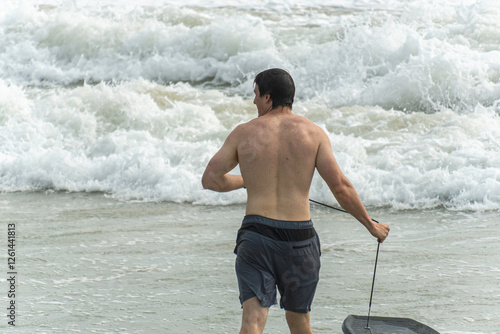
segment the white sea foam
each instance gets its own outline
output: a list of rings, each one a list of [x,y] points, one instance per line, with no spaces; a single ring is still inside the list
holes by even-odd
[[[121,199],[185,201],[199,203],[239,203],[245,200],[244,191],[219,195],[201,189],[200,178],[206,164],[233,127],[256,116],[251,99],[253,75],[268,67],[277,66],[290,70],[297,85],[297,97],[294,110],[320,124],[329,133],[337,159],[367,205],[400,208],[445,207],[478,210],[497,209],[500,203],[500,49],[499,40],[500,4],[485,0],[454,2],[415,1],[378,4],[365,1],[300,2],[266,1],[239,4],[226,2],[145,3],[140,6],[124,1],[120,4],[96,1],[83,4],[58,1],[10,3],[0,14],[0,191],[22,191],[51,189],[67,191],[102,191]],[[333,201],[324,183],[315,178],[311,195],[317,199]]]

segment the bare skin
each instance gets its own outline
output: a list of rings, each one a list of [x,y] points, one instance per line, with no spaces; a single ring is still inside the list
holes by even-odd
[[[203,188],[224,192],[246,187],[247,193],[246,215],[258,215],[279,220],[302,221],[310,219],[309,192],[315,168],[325,181],[340,205],[366,227],[369,232],[382,243],[389,233],[389,226],[381,223],[377,224],[372,221],[353,186],[340,169],[333,155],[330,141],[326,133],[319,127],[304,117],[293,114],[290,108],[281,106],[272,109],[272,100],[268,94],[261,96],[256,84],[254,102],[257,107],[259,117],[238,126],[230,133],[222,147],[209,162],[202,178]],[[267,317],[267,308],[261,307],[256,297],[243,303],[243,317],[241,333],[262,333]],[[286,317],[292,334],[311,333],[309,315],[287,311]],[[241,175],[227,174],[239,163]]]

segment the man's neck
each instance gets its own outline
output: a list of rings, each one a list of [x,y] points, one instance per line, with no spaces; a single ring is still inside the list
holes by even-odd
[[[290,107],[284,106],[278,106],[275,108],[271,109],[265,113],[259,116],[263,116],[267,115],[272,116],[284,115],[288,115],[292,114],[292,111]]]

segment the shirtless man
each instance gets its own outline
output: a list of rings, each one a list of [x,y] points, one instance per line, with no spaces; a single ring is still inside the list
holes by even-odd
[[[271,69],[260,73],[255,77],[254,103],[257,107],[258,117],[235,128],[229,135],[221,148],[210,161],[202,177],[202,184],[205,189],[224,192],[246,187],[247,193],[246,215],[238,234],[236,252],[236,270],[243,311],[241,333],[262,333],[266,324],[269,307],[276,303],[276,286],[281,293],[280,306],[286,310],[286,319],[291,333],[311,333],[309,312],[319,277],[320,258],[320,245],[310,217],[309,191],[315,169],[325,181],[340,205],[366,227],[369,232],[382,243],[389,233],[389,226],[385,224],[374,224],[351,183],[343,174],[335,160],[329,138],[322,129],[307,119],[292,113],[292,107],[295,90],[293,80],[287,72],[279,69]],[[227,174],[239,163],[241,175]]]

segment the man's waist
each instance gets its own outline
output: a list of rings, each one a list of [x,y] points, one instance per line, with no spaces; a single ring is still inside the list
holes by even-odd
[[[243,219],[242,224],[251,223],[256,223],[264,225],[275,228],[284,229],[305,229],[313,227],[313,223],[312,220],[299,220],[301,221],[282,220],[270,218],[260,215],[249,214],[251,215],[246,215]]]
[[[248,215],[244,217],[240,231],[251,231],[275,240],[284,241],[301,241],[309,239],[317,235],[314,228],[311,220],[305,221],[288,221],[278,220],[257,215]]]

